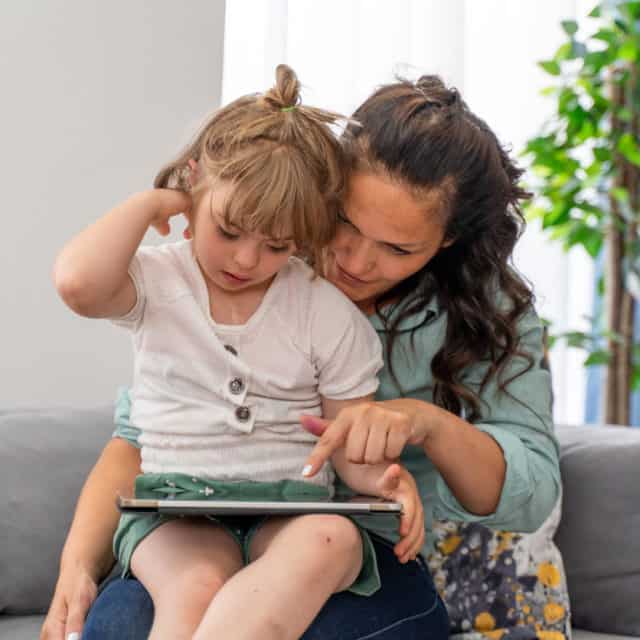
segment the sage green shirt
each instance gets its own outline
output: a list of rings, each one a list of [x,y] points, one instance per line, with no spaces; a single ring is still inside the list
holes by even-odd
[[[433,519],[477,522],[493,528],[530,533],[540,527],[549,514],[560,494],[559,448],[553,433],[551,379],[544,357],[542,324],[532,310],[519,322],[520,348],[533,357],[533,367],[508,384],[506,393],[499,390],[495,378],[481,392],[480,418],[473,423],[475,427],[491,435],[502,448],[506,462],[506,477],[500,500],[495,512],[485,516],[474,515],[466,510],[453,495],[439,473],[420,447],[407,446],[401,460],[416,478],[424,503],[427,538],[423,552],[426,557],[434,545],[431,534]],[[433,381],[430,364],[433,357],[443,344],[448,316],[433,302],[422,312],[404,320],[399,328],[408,329],[397,337],[393,355],[393,365],[401,390],[394,383],[387,366],[380,372],[380,386],[376,396],[379,401],[405,396],[431,402],[433,398]],[[129,423],[129,401],[127,389],[120,390],[116,409],[116,436],[124,438],[137,446],[138,429]],[[398,540],[397,521],[390,516],[363,516],[360,521],[369,530],[393,541]],[[461,382],[478,393],[488,362],[479,362],[468,367]],[[529,365],[525,358],[515,358],[507,366],[503,378],[507,380]],[[379,317],[372,316],[371,321],[384,345],[385,337]],[[411,336],[410,327],[418,325],[426,317],[428,322]],[[348,493],[348,488],[338,485],[337,494]]]

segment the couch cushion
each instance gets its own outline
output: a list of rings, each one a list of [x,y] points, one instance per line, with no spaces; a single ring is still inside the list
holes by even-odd
[[[564,487],[564,502],[563,515],[556,539],[563,555],[571,597],[573,626],[586,630],[640,636],[640,534],[640,428],[600,427],[564,427],[556,431],[561,447],[561,468]]]
[[[100,450],[109,438],[113,428],[113,407],[90,410],[67,409],[29,410],[0,410],[0,471],[4,494],[0,514],[0,613],[43,613],[48,607],[57,576],[60,553],[67,533],[80,489]]]
[[[39,637],[40,630],[44,620],[44,616],[39,615],[23,616],[6,616],[0,615],[0,640],[33,640]]]
[[[637,636],[624,636],[616,634],[602,633],[593,632],[577,629],[572,630],[572,640],[637,640]]]

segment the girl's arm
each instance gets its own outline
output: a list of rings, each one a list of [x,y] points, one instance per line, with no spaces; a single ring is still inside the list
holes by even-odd
[[[140,450],[120,438],[114,438],[105,447],[99,459],[87,478],[79,498],[72,524],[63,549],[60,562],[60,571],[55,591],[41,634],[41,640],[65,640],[70,632],[81,632],[87,612],[97,594],[97,586],[101,578],[105,576],[113,565],[112,541],[119,519],[119,514],[115,502],[117,494],[131,491],[136,477],[140,472]]]
[[[64,247],[56,259],[53,276],[56,288],[67,305],[78,314],[89,317],[115,317],[125,315],[136,303],[136,290],[128,274],[129,265],[148,228],[152,224],[163,236],[169,233],[169,218],[180,212],[188,212],[191,204],[190,198],[186,193],[167,189],[156,189],[135,194],[77,235]]]

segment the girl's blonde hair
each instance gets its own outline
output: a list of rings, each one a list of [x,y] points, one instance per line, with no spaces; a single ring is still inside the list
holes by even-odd
[[[286,65],[276,67],[276,85],[263,94],[254,94],[243,96],[217,111],[204,125],[191,144],[186,147],[178,157],[159,172],[154,181],[155,188],[177,188],[191,193],[195,201],[204,190],[214,187],[217,181],[229,181],[232,185],[231,195],[224,204],[222,213],[225,224],[232,224],[248,231],[255,231],[274,238],[286,234],[292,237],[300,253],[317,265],[320,253],[334,235],[338,211],[345,187],[346,161],[339,141],[331,128],[344,119],[339,114],[300,104],[300,84],[294,71]],[[192,181],[189,160],[194,160],[198,166],[197,182]]]

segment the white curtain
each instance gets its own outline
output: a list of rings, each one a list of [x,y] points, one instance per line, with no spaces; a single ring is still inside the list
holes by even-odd
[[[550,81],[535,63],[552,55],[563,37],[559,21],[585,15],[590,8],[588,0],[541,0],[535,3],[518,0],[324,0],[227,0],[223,86],[223,102],[272,85],[275,65],[284,61],[295,69],[304,86],[303,98],[310,103],[349,114],[376,86],[392,80],[396,74],[414,78],[423,73],[439,73],[448,84],[458,87],[472,109],[487,121],[503,142],[519,153],[550,112],[550,105],[538,93]],[[568,255],[543,235],[535,224],[530,224],[516,251],[515,264],[534,285],[539,313],[553,323],[552,333],[572,328],[588,328],[584,315],[590,315],[593,273],[591,262],[580,249]],[[582,423],[584,414],[585,373],[582,353],[557,346],[551,353],[557,423]]]

